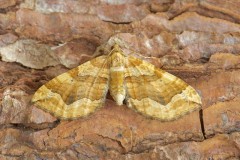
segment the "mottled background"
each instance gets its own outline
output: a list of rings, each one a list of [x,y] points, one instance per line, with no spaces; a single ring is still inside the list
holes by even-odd
[[[0,144],[0,160],[17,160],[24,159],[29,160],[48,159],[73,160],[82,159],[86,160],[105,159],[143,160],[150,159],[214,159],[227,159],[236,160],[240,158],[240,0],[85,0],[0,0]],[[120,37],[129,44],[131,49],[143,55],[148,61],[165,70],[183,79],[194,87],[202,97],[203,103],[203,109],[199,112],[194,112],[176,121],[170,122],[162,122],[146,118],[124,106],[120,107],[110,99],[106,101],[105,107],[88,117],[72,121],[60,121],[49,114],[35,107],[30,101],[33,93],[43,84],[52,78],[96,56],[96,48],[115,35]]]

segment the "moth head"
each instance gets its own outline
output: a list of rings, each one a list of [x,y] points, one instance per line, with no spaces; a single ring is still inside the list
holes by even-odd
[[[109,56],[115,57],[118,56],[126,56],[118,43],[114,43],[111,48],[111,50],[109,54]]]
[[[121,50],[121,49],[118,43],[114,43],[112,47],[111,46],[111,50],[117,52]]]

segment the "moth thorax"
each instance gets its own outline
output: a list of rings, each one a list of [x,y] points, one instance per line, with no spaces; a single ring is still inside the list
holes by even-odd
[[[118,52],[113,52],[111,56],[111,67],[117,67],[124,66],[125,62],[125,59],[122,53]]]

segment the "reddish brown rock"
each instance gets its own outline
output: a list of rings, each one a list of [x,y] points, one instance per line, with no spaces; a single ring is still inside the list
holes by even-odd
[[[1,0],[0,2],[0,6],[1,10],[2,8],[6,8],[14,5],[17,3],[17,0]]]
[[[26,116],[27,116],[26,112],[28,112],[27,103],[29,98],[25,92],[21,90],[12,90],[8,88],[6,88],[3,92],[2,98],[1,109],[1,113],[0,120],[1,124],[8,123],[19,123],[23,122]]]
[[[238,146],[234,145],[236,141],[239,136],[236,132],[229,135],[220,134],[206,140],[202,142],[184,142],[165,145],[163,146],[159,145],[155,145],[155,147],[144,152],[139,153],[137,152],[131,152],[124,154],[118,151],[117,143],[106,137],[104,137],[94,134],[90,136],[86,136],[82,141],[76,142],[67,149],[61,150],[55,150],[55,154],[52,153],[52,150],[47,150],[45,141],[45,139],[48,136],[49,130],[35,131],[34,136],[30,133],[20,131],[16,129],[12,129],[4,129],[0,131],[0,140],[7,139],[0,146],[2,150],[4,146],[4,151],[1,153],[4,153],[3,158],[9,157],[20,156],[28,158],[30,157],[46,159],[50,158],[54,159],[58,158],[67,159],[65,158],[76,159],[117,159],[132,159],[136,160],[147,159],[181,159],[207,159],[211,158],[218,159],[237,159],[240,155]],[[42,145],[43,149],[33,150],[32,146],[33,147],[40,144]],[[108,145],[112,144],[110,148],[106,147],[106,142]],[[38,135],[38,142],[34,137]],[[14,146],[14,150],[8,150]],[[26,145],[31,143],[31,145]]]
[[[103,140],[96,138],[91,140],[92,136],[97,135],[111,142],[104,144],[103,143],[104,147],[111,148],[109,145],[115,145],[119,148],[119,152],[127,152],[131,150],[136,152],[140,152],[146,149],[152,148],[155,144],[166,144],[181,141],[185,141],[185,139],[201,140],[203,138],[202,136],[201,129],[198,116],[198,112],[193,113],[179,120],[172,122],[168,122],[162,123],[157,120],[153,120],[147,119],[139,114],[131,110],[125,106],[116,106],[113,102],[107,101],[106,106],[91,116],[85,119],[81,119],[74,121],[67,122],[63,122],[55,128],[47,133],[49,137],[45,140],[45,144],[48,149],[59,148],[59,149],[67,147],[72,144],[72,141],[90,140],[91,142],[99,141],[98,144]],[[107,123],[109,125],[102,126],[103,123]],[[94,128],[90,128],[87,126],[95,126]],[[54,142],[58,140],[58,145]],[[66,128],[63,131],[62,128]],[[175,134],[176,131],[179,134]],[[58,136],[60,139],[56,139]]]
[[[234,54],[238,54],[240,51],[239,43],[240,41],[240,37],[238,33],[231,33],[221,34],[217,35],[213,33],[189,31],[184,31],[182,34],[176,35],[176,37],[179,43],[179,49],[181,49],[179,53],[179,57],[181,55],[185,61],[196,61],[200,59],[208,59],[213,55],[220,52],[225,52]],[[238,62],[232,62],[235,64]]]
[[[172,18],[176,17],[181,14],[188,11],[189,10],[198,6],[199,2],[198,0],[183,1],[181,0],[176,0],[174,1],[173,1],[170,7],[166,13],[168,16],[168,17],[172,19]]]
[[[52,1],[46,0],[36,0],[35,5],[35,7],[26,7],[22,6],[25,8],[30,8],[34,9],[39,12],[46,13],[58,12],[61,13],[75,13],[88,14],[92,14],[96,13],[95,9],[98,2],[96,1],[90,1],[84,2],[84,1],[66,0],[60,0],[62,1],[56,0],[50,0]],[[25,4],[26,6],[26,1]]]
[[[53,14],[44,14],[25,9],[21,9],[16,12],[17,21],[20,26],[16,29],[17,33],[23,36],[28,37],[41,39],[43,41],[56,41],[63,42],[68,41],[79,38],[90,39],[95,42],[100,43],[109,38],[113,31],[112,30],[109,24],[103,22],[96,17],[91,15],[71,14],[51,13]]]
[[[208,17],[213,17],[229,21],[234,23],[240,21],[239,16],[237,13],[239,12],[238,8],[239,4],[239,2],[233,0],[227,1],[206,0],[199,1],[195,0],[185,1],[178,0],[174,1],[170,6],[170,7],[166,12],[168,16],[171,19],[185,12],[196,12],[201,15]],[[234,2],[235,6],[233,8],[232,5]]]
[[[162,159],[212,159],[210,158],[217,159],[235,159],[239,157],[240,156],[239,151],[239,149],[235,146],[233,141],[229,139],[229,136],[225,135],[218,135],[202,142],[186,142],[175,144],[171,144],[164,146],[156,146],[154,149],[144,153],[138,154],[129,154],[124,157],[128,159],[138,160],[151,159],[155,160]]]
[[[240,91],[239,82],[240,84],[240,76],[239,71],[231,71],[227,72],[221,71],[222,72],[213,73],[208,76],[201,76],[203,77],[197,79],[196,88],[197,89],[199,90],[202,97],[203,105],[204,109],[218,102],[221,102],[230,101],[239,95]]]
[[[202,16],[199,15],[193,12],[188,12],[186,13],[181,15],[173,19],[173,21],[169,22],[171,23],[164,25],[172,31],[176,31],[179,32],[186,30],[199,31],[203,31],[213,33],[220,33],[235,32],[239,32],[240,30],[240,25],[226,21],[223,21],[219,19],[210,18]]]
[[[82,41],[72,42],[66,43],[52,48],[53,51],[60,62],[62,64],[68,68],[72,68],[76,67],[81,64],[93,58],[94,56],[93,54],[96,48],[94,44],[91,45],[91,42],[86,41],[84,40],[80,40]]]
[[[150,38],[150,37],[146,35],[142,35],[138,37],[136,37],[138,41],[139,45],[139,49],[141,54],[148,57],[157,57],[165,55],[174,53],[174,49],[173,51],[172,49],[174,38],[175,36],[172,34],[168,32],[162,32],[158,34]]]
[[[37,124],[42,123],[50,123],[57,120],[49,114],[44,112],[41,110],[37,109],[30,105],[31,103],[31,99],[34,88],[38,88],[40,85],[35,83],[37,82],[41,84],[44,83],[44,77],[46,77],[43,72],[31,73],[30,69],[27,69],[18,65],[9,63],[1,62],[0,65],[0,99],[1,101],[0,106],[1,110],[0,115],[0,124],[11,124],[9,123],[18,124],[26,124],[33,123]]]
[[[48,66],[53,66],[59,64],[58,60],[54,57],[53,52],[50,47],[50,46],[45,45],[33,40],[29,40],[25,39],[26,40],[19,40],[12,44],[0,48],[0,54],[2,58],[3,61],[10,62],[17,62],[22,64],[25,66],[33,68],[41,69]]]
[[[127,0],[115,1],[103,0],[99,0],[99,3],[103,4],[114,5],[129,4],[134,4],[139,5],[147,1],[143,0]]]
[[[152,0],[154,1],[151,1],[150,5],[152,13],[153,12],[164,12],[168,10],[169,10],[169,9],[174,1],[172,0],[165,0],[161,1],[157,0]]]
[[[40,69],[44,68],[48,66],[55,66],[60,63],[65,66],[69,68],[76,67],[86,61],[91,59],[95,55],[93,55],[95,48],[95,44],[91,45],[88,41],[83,40],[78,42],[71,42],[63,44],[56,46],[50,46],[30,39],[20,40],[14,43],[17,37],[11,34],[7,34],[2,36],[2,43],[3,47],[0,48],[0,55],[2,56],[2,60],[8,62],[16,62],[20,63],[25,66],[33,68]]]
[[[220,133],[224,133],[239,132],[240,130],[240,108],[239,106],[240,102],[240,98],[238,97],[230,101],[223,102],[219,102],[211,106],[204,110],[203,115],[204,113],[204,121],[205,133],[207,137]]]
[[[2,47],[13,43],[19,38],[17,36],[11,33],[5,33],[7,34],[0,35],[0,47]]]
[[[40,109],[35,106],[32,107],[28,109],[32,112],[29,113],[27,119],[28,117],[28,123],[34,123],[32,124],[30,125],[34,126],[33,124],[40,124],[47,123],[51,123],[57,120],[57,119],[48,113]]]
[[[215,34],[213,33],[204,32],[186,31],[182,32],[184,33],[178,34],[177,33],[176,37],[180,46],[183,47],[189,46],[195,44],[203,44],[207,45],[212,44],[219,44],[232,45],[236,45],[240,43],[240,34],[236,33]]]
[[[0,31],[4,33],[5,32],[7,31],[5,30],[14,29],[15,29],[17,25],[16,18],[16,16],[14,12],[9,12],[5,14],[0,14]]]
[[[240,146],[240,133],[238,132],[234,132],[230,134],[230,140],[232,140],[235,144],[235,145],[239,150]]]
[[[34,10],[35,6],[35,2],[37,1],[28,0],[23,1],[20,5],[20,8],[30,9]]]
[[[128,4],[129,5],[123,4],[121,5],[102,5],[98,7],[97,13],[99,18],[104,21],[108,21],[116,23],[128,23],[134,21],[140,20],[146,16],[149,12],[146,6],[142,6],[138,7],[134,5]]]
[[[142,53],[153,53],[155,57],[156,55],[175,54],[180,57],[185,61],[195,61],[203,59],[209,59],[211,55],[220,52],[227,52],[235,54],[238,54],[240,50],[239,45],[239,36],[238,32],[240,28],[240,25],[225,21],[221,21],[220,19],[211,19],[197,14],[192,12],[187,12],[173,19],[169,20],[167,19],[166,15],[162,14],[156,15],[149,15],[141,21],[141,24],[135,23],[133,25],[135,32],[139,32],[138,29],[143,27],[143,30],[138,38],[139,40],[145,42],[139,46],[141,46]],[[180,34],[177,34],[174,32],[184,32]],[[200,29],[202,25],[204,28]],[[194,22],[196,19],[196,23]],[[171,33],[172,32],[176,34]]]
[[[196,61],[202,58],[203,59],[209,59],[213,54],[222,52],[229,53],[238,54],[240,51],[240,46],[239,44],[233,45],[215,44],[203,44],[199,43],[201,44],[188,45],[190,46],[184,48],[181,54],[181,51],[180,54],[183,55],[185,61]]]
[[[19,157],[28,152],[30,152],[32,151],[31,147],[27,146],[26,144],[22,143],[25,139],[26,140],[23,136],[22,132],[20,130],[11,128],[7,128],[5,129],[1,129],[0,134],[0,144],[1,156],[2,154],[5,159],[5,155],[10,158]]]
[[[207,8],[209,10],[215,11],[216,13],[216,11],[235,18],[236,20],[240,21],[240,17],[239,15],[240,11],[239,10],[240,2],[238,1],[233,0],[223,1],[208,0],[204,0],[200,2],[200,5]]]
[[[143,20],[143,25],[145,25],[144,23],[149,21],[150,19],[154,24],[155,22],[155,27],[158,27],[163,28],[163,27],[172,32],[182,32],[187,30],[190,31],[199,31],[204,32],[217,33],[238,32],[240,31],[240,25],[231,22],[225,21],[220,20],[222,19],[204,17],[194,12],[187,12],[178,16],[173,19],[169,20],[167,16],[163,14],[155,15],[149,15],[144,19]]]
[[[208,67],[209,68],[218,68],[227,69],[236,68],[240,68],[240,57],[239,55],[235,55],[227,53],[218,53],[216,54],[215,54],[211,56],[209,61],[210,63]]]

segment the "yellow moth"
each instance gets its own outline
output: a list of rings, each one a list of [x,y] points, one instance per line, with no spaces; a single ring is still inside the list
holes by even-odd
[[[170,121],[178,118],[201,107],[201,99],[196,90],[182,80],[169,73],[166,72],[143,60],[134,57],[130,55],[126,55],[116,42],[109,53],[109,54],[100,56],[85,63],[69,71],[58,76],[39,88],[33,96],[32,101],[40,108],[53,114],[57,117],[63,119],[73,119],[86,116],[94,112],[98,108],[103,107],[108,90],[118,105],[122,105],[125,100],[128,107],[146,116],[154,118],[163,121]]]

